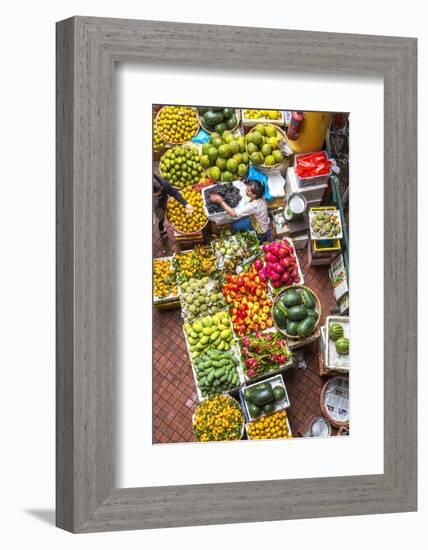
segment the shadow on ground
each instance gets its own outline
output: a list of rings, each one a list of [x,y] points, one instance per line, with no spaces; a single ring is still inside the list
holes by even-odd
[[[53,509],[28,509],[24,511],[26,512],[26,513],[33,516],[38,519],[52,526],[55,526],[55,510]]]

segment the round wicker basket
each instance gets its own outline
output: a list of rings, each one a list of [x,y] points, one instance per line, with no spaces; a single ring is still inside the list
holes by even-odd
[[[171,146],[176,145],[181,145],[189,141],[198,134],[200,127],[200,123],[198,114],[196,109],[192,107],[189,107],[194,113],[196,121],[197,121],[197,128],[195,132],[191,137],[191,138],[184,141],[177,142],[173,142],[167,139],[162,133],[159,128],[159,123],[158,125],[160,115],[166,106],[163,106],[158,112],[156,116],[156,127],[157,131],[167,144]]]
[[[349,418],[345,421],[340,421],[333,417],[330,412],[327,408],[325,404],[325,395],[328,390],[336,385],[338,385],[339,381],[344,382],[348,381],[348,377],[339,375],[331,378],[325,383],[321,390],[320,395],[320,406],[322,413],[325,417],[331,424],[337,428],[348,427],[349,425]]]
[[[273,310],[277,301],[281,299],[283,294],[289,290],[293,288],[297,290],[302,289],[308,290],[313,296],[315,300],[315,308],[318,314],[318,318],[310,334],[309,333],[306,337],[310,336],[318,327],[320,322],[322,310],[320,301],[318,297],[313,290],[308,287],[304,285],[292,285],[287,287],[276,296],[272,305],[272,318],[275,326],[277,330],[286,336],[291,339],[296,340],[302,339],[302,337],[295,335],[291,335],[286,332],[285,329],[280,328],[275,322],[273,314]]]
[[[240,432],[240,438],[238,439],[242,439],[244,434],[245,426],[245,415],[239,402],[235,399],[229,395],[225,394],[221,394],[228,399],[235,402],[238,406],[242,414],[242,422]],[[197,441],[201,441],[200,440],[197,435],[195,429],[195,419],[198,408],[197,408],[195,412],[192,416],[192,429],[194,434]],[[198,406],[199,407],[202,403],[206,403],[208,401],[213,398],[208,398],[208,399],[201,402]]]
[[[166,217],[168,221],[168,222],[174,230],[176,232],[181,235],[190,236],[194,236],[196,235],[205,229],[208,224],[209,220],[206,218],[203,224],[195,231],[188,233],[190,232],[184,232],[176,227],[169,219],[167,214],[168,210],[166,210]],[[168,197],[168,202],[176,200],[172,197]],[[193,214],[189,214],[190,216]]]
[[[232,129],[228,129],[228,131],[233,132],[239,127],[241,121],[240,110],[241,109],[235,109],[235,115],[237,119],[237,123],[236,124]],[[203,121],[203,116],[198,113],[198,118],[200,126],[205,131],[210,134],[214,132],[214,130],[210,130],[204,126]]]
[[[165,176],[161,168],[160,163],[161,162],[163,157],[168,151],[172,147],[167,147],[169,148],[164,149],[162,154],[158,160],[159,160],[159,173],[162,179],[164,179],[169,182],[172,186],[173,187],[179,191],[180,191],[187,187],[192,186],[192,187],[199,184],[197,183],[195,184],[191,183],[187,185],[180,187],[170,182],[169,181]],[[185,145],[191,149],[197,149],[200,153],[198,144],[191,143]],[[200,174],[200,179],[201,179],[206,176],[206,172],[207,171],[203,170]],[[185,144],[174,144],[179,146],[183,146]]]
[[[285,162],[286,158],[285,157],[283,161],[282,162],[271,165],[262,164],[260,165],[262,168],[269,169],[274,169],[278,168]],[[278,131],[282,135],[284,139],[287,139],[286,135],[284,130],[278,126],[274,125],[276,127],[277,133]],[[256,127],[253,127],[250,132],[249,131],[247,135],[254,131]],[[248,154],[247,145],[247,139],[246,141],[246,150]]]

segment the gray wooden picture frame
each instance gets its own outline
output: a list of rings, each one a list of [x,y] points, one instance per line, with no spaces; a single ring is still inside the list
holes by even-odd
[[[74,17],[57,23],[57,326],[56,525],[72,532],[85,532],[276,520],[411,511],[417,510],[417,203],[417,40],[412,38],[360,35],[82,17]],[[115,371],[115,246],[114,117],[114,69],[117,62],[207,67],[207,58],[212,68],[243,68],[262,75],[264,71],[334,72],[340,74],[380,75],[384,80],[384,294],[384,474],[378,475],[119,489],[114,486],[115,450],[114,415]],[[358,185],[370,185],[370,179]]]

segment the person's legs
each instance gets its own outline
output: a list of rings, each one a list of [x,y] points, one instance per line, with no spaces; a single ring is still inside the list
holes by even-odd
[[[261,234],[257,234],[258,239],[261,244],[271,240],[271,232],[269,227],[268,229],[265,233]]]
[[[245,231],[249,231],[253,229],[250,218],[248,217],[243,217],[232,223],[232,231],[235,232],[239,231],[241,232]]]
[[[166,238],[167,236],[167,231],[164,227],[165,214],[166,210],[166,201],[160,201],[157,208],[155,209],[155,213],[157,220],[158,218],[158,223],[159,231],[161,235],[161,237]]]

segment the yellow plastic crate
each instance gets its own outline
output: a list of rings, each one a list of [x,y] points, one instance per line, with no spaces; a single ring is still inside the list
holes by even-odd
[[[339,239],[326,239],[326,241],[332,241],[332,245],[328,247],[323,246],[319,246],[325,241],[321,240],[316,241],[316,240],[312,241],[313,247],[314,252],[317,253],[327,252],[340,251],[341,249],[341,244]]]

